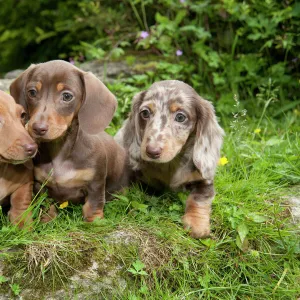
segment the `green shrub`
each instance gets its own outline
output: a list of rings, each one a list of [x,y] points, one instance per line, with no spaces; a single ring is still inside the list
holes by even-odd
[[[299,58],[300,35],[298,29],[300,25],[300,4],[293,1],[285,1],[269,0],[265,1],[251,0],[246,1],[228,0],[219,1],[163,0],[92,1],[84,0],[51,1],[45,0],[33,2],[29,0],[15,1],[2,1],[0,15],[0,41],[1,45],[0,62],[2,72],[13,68],[26,66],[30,63],[58,58],[79,60],[102,59],[114,59],[129,53],[134,56],[147,53],[158,55],[161,62],[165,61],[171,65],[162,75],[161,69],[166,69],[166,65],[159,66],[158,73],[150,74],[151,81],[169,78],[180,79],[189,83],[205,96],[212,99],[218,99],[218,106],[226,110],[232,104],[235,93],[246,105],[248,110],[260,113],[264,102],[257,102],[257,98],[253,97],[272,82],[272,90],[277,92],[274,101],[280,100],[279,105],[283,112],[296,106],[299,100],[297,92],[299,88]]]

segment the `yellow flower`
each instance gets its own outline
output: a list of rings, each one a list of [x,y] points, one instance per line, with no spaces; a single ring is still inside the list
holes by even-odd
[[[218,164],[222,166],[226,165],[229,161],[228,160],[224,155],[223,158],[222,156],[219,160],[219,163]]]
[[[67,207],[68,205],[68,201],[64,201],[66,202],[61,203],[59,207],[61,209],[63,209]]]
[[[261,131],[261,129],[259,128],[255,129],[254,132],[255,134],[259,134]]]

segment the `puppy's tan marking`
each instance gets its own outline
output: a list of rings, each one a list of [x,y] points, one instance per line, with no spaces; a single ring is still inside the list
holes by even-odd
[[[172,103],[169,108],[171,112],[175,112],[181,109],[181,107],[176,103]]]
[[[42,88],[42,84],[39,80],[36,85],[36,88],[39,92]]]
[[[206,237],[210,235],[210,223],[211,203],[209,200],[202,202],[204,203],[198,202],[192,199],[191,195],[187,198],[186,206],[186,210],[185,214],[182,218],[185,229],[191,229],[191,236],[195,238],[201,238]]]
[[[72,187],[81,186],[84,182],[88,182],[92,180],[93,179],[95,174],[95,170],[91,168],[75,170],[71,170],[63,175],[60,175],[56,177],[56,182],[61,185],[63,185],[67,187]]]
[[[58,92],[63,90],[64,88],[64,84],[62,83],[58,83],[56,87]]]
[[[47,181],[49,185],[56,183],[65,187],[70,188],[77,187],[82,185],[86,182],[90,181],[94,178],[95,174],[95,170],[91,168],[75,170],[76,169],[72,169],[65,173],[57,171],[54,174],[50,172],[49,173],[45,172],[42,168],[39,168],[35,167],[34,172],[35,177],[39,182],[43,182]],[[64,170],[66,169],[61,168]],[[59,173],[64,173],[62,174]]]

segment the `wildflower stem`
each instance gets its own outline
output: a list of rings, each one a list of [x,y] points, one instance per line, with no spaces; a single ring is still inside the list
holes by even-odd
[[[142,0],[141,3],[142,12],[143,20],[144,25],[147,32],[149,32],[149,28],[147,22],[147,18],[145,8],[144,1]]]
[[[265,114],[266,110],[268,107],[270,103],[273,99],[273,97],[271,97],[271,99],[270,97],[264,106],[264,108],[258,123],[257,126],[257,128],[259,128],[262,120]]]
[[[142,29],[144,27],[143,22],[135,6],[132,1],[129,1],[135,15],[137,19],[137,20],[139,23]]]

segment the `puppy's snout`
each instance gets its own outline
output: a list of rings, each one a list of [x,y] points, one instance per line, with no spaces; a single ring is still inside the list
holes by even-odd
[[[33,122],[32,128],[33,132],[37,135],[42,136],[46,134],[49,128],[49,126],[47,124],[43,123],[35,122],[34,124]]]
[[[162,152],[162,148],[158,147],[154,147],[149,145],[146,148],[146,152],[147,156],[153,159],[156,159],[160,157]]]
[[[30,157],[34,155],[36,153],[37,149],[37,145],[35,143],[31,143],[29,144],[24,144],[23,147],[25,152],[28,157]]]

